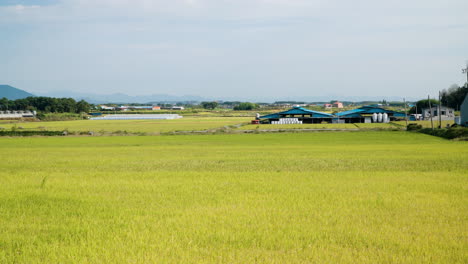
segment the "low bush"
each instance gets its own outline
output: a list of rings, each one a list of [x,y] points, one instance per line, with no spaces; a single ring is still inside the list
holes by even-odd
[[[407,130],[408,131],[415,131],[419,130],[423,128],[422,125],[414,123],[410,123],[409,125],[408,123]]]
[[[420,129],[419,132],[448,139],[468,139],[468,128],[462,127],[450,127],[452,128],[442,129],[434,129],[428,128]]]
[[[61,136],[63,135],[63,131],[20,131],[16,130],[6,131],[2,130],[1,132],[0,130],[0,136]]]
[[[71,113],[38,113],[36,117],[42,121],[61,121],[78,120],[83,119],[83,116],[81,114]]]

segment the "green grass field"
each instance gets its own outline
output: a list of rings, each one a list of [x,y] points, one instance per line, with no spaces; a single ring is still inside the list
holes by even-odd
[[[165,132],[202,130],[219,128],[225,126],[249,122],[252,118],[244,117],[183,117],[185,118],[172,120],[89,120],[67,121],[35,122],[10,123],[3,121],[0,126],[6,129],[11,129],[11,126],[22,127],[26,130],[67,130],[71,132],[83,132],[87,131],[100,132],[107,132],[126,131],[130,133],[138,133],[157,134]]]
[[[416,133],[397,131],[360,131],[281,134],[261,134],[136,137],[76,137],[0,138],[0,263],[468,263],[468,142],[455,142]]]

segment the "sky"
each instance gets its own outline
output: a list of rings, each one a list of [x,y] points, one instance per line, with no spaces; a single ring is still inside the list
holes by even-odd
[[[218,98],[235,97],[272,97],[279,98],[326,96],[337,99],[341,96],[415,97],[421,98],[455,84],[464,85],[467,77],[460,72],[468,59],[468,0],[252,0],[0,0],[0,84],[8,84],[33,93],[56,91],[69,91],[100,94],[121,93],[132,95],[160,94],[209,96]]]

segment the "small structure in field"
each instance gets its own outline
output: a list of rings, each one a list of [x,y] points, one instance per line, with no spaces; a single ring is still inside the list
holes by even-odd
[[[433,118],[439,118],[439,106],[434,106],[430,108],[423,108],[422,111],[422,115],[424,120],[428,120],[432,117]],[[440,119],[443,120],[451,120],[453,121],[455,117],[455,110],[452,108],[441,106],[440,109]]]
[[[22,110],[12,110],[8,111],[8,110],[6,111],[0,111],[0,119],[15,119],[28,118],[32,118],[36,116],[36,111]]]
[[[102,110],[108,111],[112,111],[116,110],[116,108],[111,106],[101,105],[98,107]]]
[[[259,117],[261,123],[274,124],[296,124],[315,123],[319,123],[326,122],[331,123],[333,115],[326,113],[324,113],[307,109],[298,106],[288,110],[273,114],[262,116]]]
[[[160,110],[178,110],[180,111],[186,109],[182,106],[171,106],[169,107],[161,107]]]
[[[338,101],[337,101],[332,104],[333,106],[333,107],[341,109],[342,107],[343,109],[343,103],[342,103]]]
[[[340,101],[336,101],[332,103],[327,103],[322,106],[326,109],[338,108],[339,109],[344,108],[343,103],[339,102]]]

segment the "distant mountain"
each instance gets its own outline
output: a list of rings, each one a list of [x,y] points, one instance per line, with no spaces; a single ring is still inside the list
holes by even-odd
[[[110,103],[121,104],[134,103],[149,104],[168,103],[189,102],[216,101],[220,100],[225,101],[238,101],[261,102],[271,103],[277,101],[286,101],[315,102],[328,102],[333,100],[357,102],[368,101],[373,101],[377,102],[384,99],[388,102],[393,101],[402,101],[403,97],[389,96],[349,96],[331,95],[309,96],[296,96],[276,97],[254,96],[222,97],[207,97],[188,95],[178,96],[163,94],[158,94],[139,96],[131,96],[123,93],[105,94],[82,93],[69,91],[52,91],[54,92],[41,93],[40,96],[57,97],[68,97],[73,98],[76,100],[84,100],[90,103],[97,104],[103,104]],[[406,98],[407,101],[416,101],[416,98]]]
[[[32,94],[20,89],[13,87],[9,85],[0,85],[0,98],[2,98],[4,97],[10,100],[22,99],[27,97],[36,96]]]

